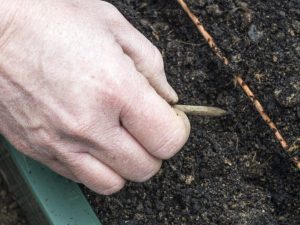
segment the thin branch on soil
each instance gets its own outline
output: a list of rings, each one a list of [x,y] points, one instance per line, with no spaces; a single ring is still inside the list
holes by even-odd
[[[215,42],[213,38],[205,29],[203,25],[199,19],[193,14],[187,5],[184,0],[177,0],[184,10],[185,11],[196,26],[197,28],[213,51],[225,65],[228,65],[229,63],[228,59],[227,59],[223,53],[218,47]]]
[[[235,79],[235,80],[242,88],[253,104],[256,109],[260,114],[263,119],[269,126],[274,133],[274,134],[276,138],[280,143],[283,149],[286,150],[291,157],[291,159],[300,170],[300,158],[295,154],[299,152],[300,144],[297,142],[300,142],[300,138],[289,148],[288,144],[287,143],[279,131],[274,123],[270,118],[265,112],[263,107],[259,101],[258,101],[253,93],[250,89],[238,75]]]
[[[274,134],[279,141],[283,149],[287,150],[288,149],[288,145],[278,130],[276,126],[272,121],[269,116],[265,113],[264,109],[260,102],[258,101],[253,93],[250,89],[238,75],[235,79],[236,82],[241,86],[245,93],[249,98],[252,102],[257,111],[261,114],[261,116],[263,119],[269,126],[274,133]]]
[[[262,105],[255,96],[249,87],[243,80],[240,76],[235,76],[235,78],[236,82],[240,85],[244,92],[250,99],[258,112],[274,133],[274,134],[276,138],[280,143],[283,149],[288,153],[290,153],[290,149],[287,143],[277,128],[275,124],[265,112],[264,109]],[[207,42],[216,56],[226,65],[229,65],[229,61],[221,50],[216,44],[214,40],[210,34],[206,31],[202,23],[192,12],[187,5],[184,0],[177,0],[177,1],[188,15],[204,38]],[[292,156],[291,159],[300,170],[300,158],[297,156]]]

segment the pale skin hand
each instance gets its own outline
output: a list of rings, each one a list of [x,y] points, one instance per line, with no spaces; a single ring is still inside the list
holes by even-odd
[[[162,159],[168,159],[178,152],[187,140],[190,128],[188,120],[182,112],[173,110],[168,102],[177,102],[177,95],[167,82],[164,72],[162,57],[158,50],[141,34],[111,5],[103,1],[95,0],[0,0],[0,132],[18,149],[25,154],[43,163],[58,173],[73,180],[84,184],[91,189],[101,194],[111,194],[121,189],[127,180],[142,182],[153,176],[160,168]]]

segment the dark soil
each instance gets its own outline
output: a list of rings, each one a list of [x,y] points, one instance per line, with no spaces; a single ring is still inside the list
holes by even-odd
[[[0,225],[26,225],[28,224],[24,218],[24,216],[21,211],[16,202],[16,201],[8,191],[4,181],[0,174]]]
[[[181,103],[219,106],[229,111],[230,115],[220,119],[191,117],[192,132],[188,143],[178,155],[165,163],[159,174],[149,181],[142,184],[129,183],[125,189],[110,197],[98,196],[87,190],[86,194],[104,224],[153,225],[161,224],[276,225],[300,225],[300,173],[293,166],[274,137],[272,132],[262,120],[240,88],[233,84],[233,75],[218,60],[175,0],[160,1],[156,0],[114,0],[115,4],[134,25],[160,48],[165,58],[166,70],[169,81],[179,94]],[[220,48],[224,50],[236,69],[250,86],[264,105],[266,110],[276,123],[290,144],[300,135],[300,4],[299,0],[264,1],[238,0],[186,0],[192,9],[202,20],[207,29],[214,37]]]

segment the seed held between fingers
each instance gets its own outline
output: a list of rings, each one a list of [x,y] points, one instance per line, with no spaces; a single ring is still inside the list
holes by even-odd
[[[224,110],[216,107],[201,106],[191,105],[174,105],[173,108],[182,111],[188,115],[203,116],[214,117],[218,117],[223,116],[227,114],[227,111]]]

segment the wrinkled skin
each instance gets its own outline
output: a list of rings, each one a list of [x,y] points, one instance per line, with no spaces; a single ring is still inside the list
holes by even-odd
[[[102,194],[111,194],[121,189],[127,180],[139,182],[145,181],[157,173],[161,165],[161,160],[170,158],[183,146],[188,137],[190,128],[188,120],[182,112],[173,110],[169,103],[177,101],[177,96],[166,80],[162,57],[158,50],[123,17],[115,7],[103,1],[95,0],[0,0],[0,132],[18,149],[23,153],[43,163],[56,172],[70,179],[84,184],[91,189]]]

